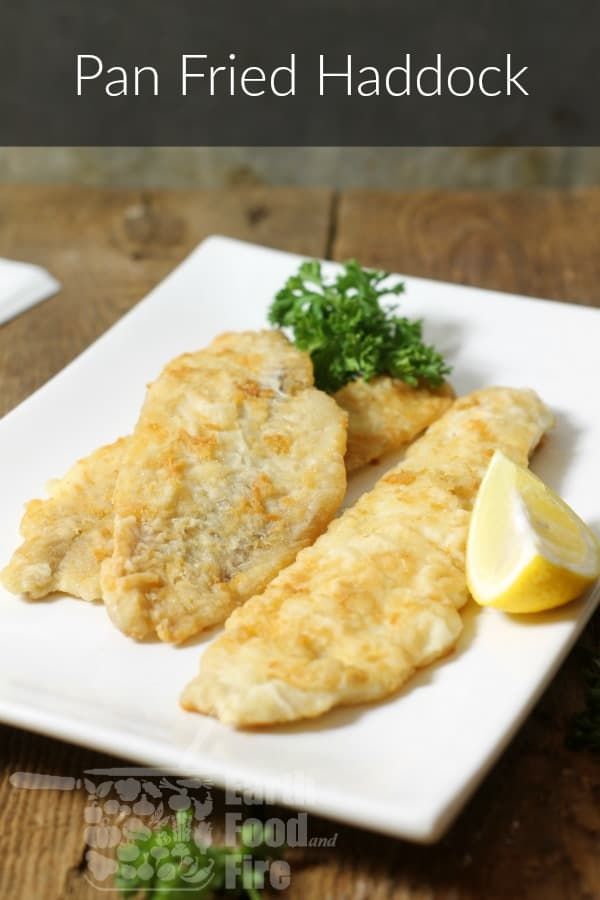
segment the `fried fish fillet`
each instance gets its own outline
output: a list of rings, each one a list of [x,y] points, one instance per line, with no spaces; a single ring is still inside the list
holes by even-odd
[[[434,421],[448,409],[454,396],[452,389],[447,383],[436,389],[421,387],[412,387],[397,379],[384,375],[367,382],[361,379],[350,382],[334,394],[334,399],[348,414],[348,439],[346,455],[346,470],[350,472],[378,459],[385,454],[409,444]]]
[[[34,600],[56,591],[62,591],[87,600],[101,600],[100,567],[102,560],[112,555],[113,510],[111,500],[129,436],[101,448],[75,464],[65,477],[53,481],[47,500],[35,500],[28,504],[21,525],[23,542],[0,577],[0,581],[11,591]],[[334,399],[348,414],[348,438],[345,465],[348,472],[410,442],[451,403],[452,392],[448,384],[437,390],[410,387],[395,379],[383,375],[367,383],[361,380],[350,383],[336,393]]]
[[[124,438],[101,448],[74,464],[65,476],[50,483],[48,487],[49,496],[46,500],[34,499],[27,504],[20,528],[24,541],[14,554],[9,564],[0,574],[0,579],[6,588],[34,600],[56,591],[69,593],[87,600],[101,599],[100,580],[100,563],[112,553],[113,510],[112,497],[117,475],[124,453],[126,442]]]
[[[338,508],[345,491],[346,416],[332,398],[313,387],[312,361],[277,331],[222,334],[206,350],[185,354],[170,362],[149,389],[137,425],[126,445],[113,496],[114,518],[114,554],[101,565],[101,589],[110,617],[126,633],[140,640],[155,633],[163,640],[178,642],[224,620],[233,608],[260,590],[309,543],[324,530]]]
[[[393,693],[414,671],[453,649],[463,624],[458,611],[468,599],[464,570],[465,543],[471,508],[484,471],[496,448],[523,464],[551,423],[551,416],[533,391],[490,387],[460,399],[407,452],[406,457],[337,520],[260,594],[235,611],[226,623],[225,632],[208,648],[201,661],[199,675],[186,687],[181,700],[185,708],[211,714],[237,727],[289,721],[319,715],[335,706],[374,700]]]

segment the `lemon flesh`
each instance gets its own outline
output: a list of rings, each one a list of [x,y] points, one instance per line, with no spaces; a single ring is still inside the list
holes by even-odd
[[[466,563],[467,584],[474,599],[481,605],[495,607],[511,613],[531,613],[550,609],[565,604],[580,595],[600,574],[600,546],[594,534],[569,506],[529,470],[516,464],[499,451],[495,451],[482,482],[473,509],[467,542]]]

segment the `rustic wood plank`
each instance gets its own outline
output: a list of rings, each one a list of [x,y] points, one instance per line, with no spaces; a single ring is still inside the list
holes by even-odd
[[[79,779],[86,769],[110,764],[108,758],[67,743],[51,740],[6,726],[0,726],[0,869],[0,888],[4,895],[28,900],[41,897],[51,899],[61,896],[74,874],[84,885],[83,871],[80,867],[85,846],[83,812],[86,800],[85,790],[31,790],[14,786],[17,773],[32,772],[68,779]]]
[[[600,188],[567,191],[549,190],[512,192],[451,192],[435,191],[394,194],[360,190],[345,192],[340,199],[333,254],[336,259],[356,257],[365,263],[419,276],[481,286],[494,289],[585,304],[600,305],[600,255],[597,250],[600,233]]]
[[[317,257],[326,251],[332,193],[326,190],[299,191],[283,188],[250,188],[233,191],[112,191],[87,188],[2,186],[0,190],[0,256],[34,262],[47,267],[64,284],[61,293],[0,328],[0,415],[4,414],[68,363],[136,303],[208,234],[219,233]]]
[[[422,848],[310,816],[309,835],[337,838],[335,847],[293,851],[290,900],[501,900],[589,900],[600,896],[598,769],[593,757],[565,750],[563,738],[567,719],[582,703],[577,652],[568,661],[521,732],[443,841],[435,847]],[[21,318],[31,324],[8,339],[0,328],[0,374],[5,405],[5,385],[9,384],[14,403],[68,360],[132,304],[206,233],[217,230],[314,255],[325,253],[330,197],[327,192],[266,191],[181,194],[31,189],[0,190],[0,254],[39,261],[68,282],[66,306],[33,327],[35,315],[52,308],[53,301]],[[600,191],[563,194],[379,194],[356,192],[341,195],[330,243],[335,258],[358,257],[361,261],[421,275],[458,280],[506,290],[599,303],[600,293],[595,246],[600,238]],[[25,900],[98,897],[98,891],[86,882],[83,813],[86,797],[83,789],[62,793],[18,791],[8,782],[11,772],[26,770],[79,778],[88,767],[119,765],[119,760],[4,727],[0,731],[0,885],[5,895]],[[223,795],[216,791],[215,827],[223,823]],[[35,355],[50,354],[51,364],[35,360]]]

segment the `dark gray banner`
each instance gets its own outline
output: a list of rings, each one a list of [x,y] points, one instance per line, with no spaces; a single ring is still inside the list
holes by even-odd
[[[505,0],[501,3],[486,0],[280,0],[44,0],[1,0],[0,47],[0,144],[5,145],[587,145],[600,144],[599,86],[600,48],[600,4],[595,0]]]

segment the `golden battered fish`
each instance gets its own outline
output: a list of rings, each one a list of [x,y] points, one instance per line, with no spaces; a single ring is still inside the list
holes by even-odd
[[[76,463],[62,479],[55,480],[48,485],[49,496],[46,500],[34,499],[27,504],[20,528],[24,541],[14,554],[9,564],[0,574],[1,583],[11,592],[25,595],[28,599],[35,600],[55,591],[69,593],[87,600],[101,599],[100,580],[100,565],[103,559],[111,555],[113,523],[112,496],[127,439],[123,438],[94,452]]]
[[[348,414],[348,439],[346,455],[346,470],[350,472],[378,459],[385,454],[409,444],[434,421],[442,415],[451,405],[454,394],[448,383],[435,390],[424,387],[412,387],[397,379],[383,375],[366,382],[361,379],[350,382],[334,394],[334,399]]]
[[[345,491],[346,415],[329,396],[313,387],[312,360],[275,331],[222,334],[206,350],[183,355],[169,363],[151,386],[133,435],[127,441],[114,492],[114,545],[112,557],[102,564],[101,591],[111,619],[126,633],[140,640],[156,633],[161,640],[179,642],[225,619],[234,607],[264,588],[272,578],[323,531],[339,507]]]
[[[23,543],[0,578],[8,589],[32,599],[38,599],[55,591],[62,591],[87,600],[101,600],[100,567],[102,560],[112,555],[113,510],[112,498],[128,437],[101,448],[75,464],[64,478],[52,482],[49,499],[30,501],[21,524]],[[452,390],[447,384],[438,390],[411,387],[395,379],[383,375],[367,383],[360,380],[350,383],[336,393],[334,399],[348,414],[348,438],[345,465],[349,472],[411,441],[451,404]]]
[[[264,593],[251,599],[228,619],[224,633],[205,651],[198,676],[186,687],[181,700],[185,708],[211,714],[237,727],[289,721],[319,715],[335,706],[374,700],[393,693],[413,672],[452,650],[463,626],[459,610],[468,599],[464,569],[465,544],[471,508],[487,464],[497,447],[521,464],[525,463],[551,422],[551,416],[533,391],[491,387],[460,399],[407,452],[405,460],[381,478],[375,487],[329,526],[328,531],[273,580]]]

